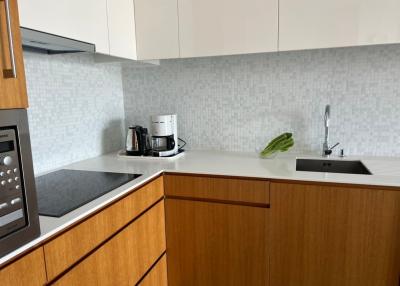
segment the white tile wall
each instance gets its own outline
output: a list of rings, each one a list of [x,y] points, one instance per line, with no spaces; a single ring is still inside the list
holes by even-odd
[[[400,156],[400,45],[379,46],[306,51],[193,59],[172,60],[162,61],[161,66],[144,69],[123,68],[124,101],[127,124],[148,124],[150,114],[178,113],[180,136],[188,140],[188,149],[203,149],[249,151],[260,149],[271,138],[285,131],[293,131],[296,143],[295,150],[307,152],[320,152],[323,136],[323,114],[325,104],[330,103],[332,107],[331,133],[332,143],[340,142],[346,153],[355,154]]]
[[[112,64],[96,63],[91,55],[81,54],[53,55],[54,56],[25,52],[24,54],[28,94],[30,106],[28,112],[31,136],[34,167],[37,174],[74,162],[115,150],[123,146],[124,121],[123,92],[121,77],[121,68],[119,64]]]

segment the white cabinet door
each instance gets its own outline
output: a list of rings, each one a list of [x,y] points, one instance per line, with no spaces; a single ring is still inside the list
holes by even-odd
[[[109,26],[110,48],[110,54],[114,56],[138,60],[147,60],[156,59],[175,58],[179,57],[178,25],[177,4],[176,0],[108,0],[108,14]]]
[[[278,43],[278,0],[178,0],[180,52],[182,57],[214,56],[219,55],[240,54],[264,52],[277,51]]]
[[[135,6],[135,13],[136,35],[138,60],[164,59],[169,58],[179,58],[178,13],[177,0],[134,0]]]
[[[110,55],[118,57],[136,60],[137,59],[136,42],[135,23],[134,14],[134,4],[133,0],[107,0],[108,18],[108,22],[110,46]]]
[[[279,15],[279,50],[292,50],[350,46],[380,44],[400,42],[400,0],[280,0]]]
[[[108,54],[109,53],[106,0],[19,0],[20,22],[21,26],[78,40],[95,44],[97,52]]]

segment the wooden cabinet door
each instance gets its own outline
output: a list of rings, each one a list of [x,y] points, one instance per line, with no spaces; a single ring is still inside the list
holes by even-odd
[[[0,61],[1,68],[0,77],[0,109],[27,108],[28,104],[23,58],[18,11],[17,0],[8,0],[9,6],[8,4],[9,13],[7,13],[7,8],[6,1],[2,0],[0,3]],[[13,59],[15,64],[13,69]],[[7,19],[9,19],[9,26]]]
[[[165,253],[160,260],[157,263],[138,285],[141,286],[168,286],[167,275],[167,261]]]
[[[400,192],[371,189],[359,189],[355,188],[276,183],[271,183],[270,233],[271,232],[270,284],[276,286],[396,286],[399,282],[400,266],[399,262],[400,234]]]
[[[291,50],[310,49],[336,47],[396,43],[400,43],[400,19],[399,15],[400,7],[400,1],[395,0],[293,0],[280,0],[279,13],[279,51]]]
[[[27,285],[34,286],[40,286],[46,284],[46,276],[43,250],[42,246],[23,257],[2,269],[0,269],[0,286],[23,286]]]
[[[164,201],[161,201],[128,226],[82,261],[54,283],[53,285],[108,285],[112,286],[119,285],[136,285],[145,274],[157,260],[162,256],[166,249],[165,240],[165,232]]]
[[[205,286],[220,285],[240,286],[247,285],[251,286],[262,285],[268,285],[269,272],[268,259],[269,251],[268,236],[269,232],[267,224],[268,218],[268,208],[254,207],[197,201],[174,199],[166,198],[166,223],[167,245],[168,277],[168,285],[173,286]]]
[[[178,0],[179,22],[179,31],[180,51],[181,57],[193,57],[255,53],[277,51],[278,45],[278,0]]]
[[[159,200],[163,198],[164,193],[163,186],[163,178],[160,177],[152,181],[93,216],[44,245],[44,252],[45,252],[47,276],[50,281],[97,247],[125,226],[131,221]]]

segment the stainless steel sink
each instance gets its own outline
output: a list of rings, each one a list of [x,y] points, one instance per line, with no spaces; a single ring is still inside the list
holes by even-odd
[[[308,159],[296,159],[296,171],[321,172],[335,173],[356,174],[373,175],[365,166],[361,161],[332,160]]]

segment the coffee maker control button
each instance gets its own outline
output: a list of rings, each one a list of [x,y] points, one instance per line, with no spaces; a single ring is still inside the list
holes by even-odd
[[[13,172],[11,170],[7,170],[7,174],[9,175]]]
[[[11,156],[3,156],[5,157],[0,157],[0,165],[10,166],[12,164],[13,160]]]
[[[15,189],[19,190],[20,189],[20,185],[16,185],[15,188]]]
[[[4,177],[5,176],[5,172],[3,171],[0,172],[0,177]]]
[[[15,181],[19,181],[19,177],[15,177],[14,179]]]
[[[2,180],[0,184],[3,186],[7,185],[6,184],[6,181],[4,179],[3,182]]]
[[[0,210],[5,208],[9,205],[6,203],[1,203],[0,206]]]
[[[15,167],[13,170],[14,173],[17,173],[18,171],[17,167],[16,169]]]

